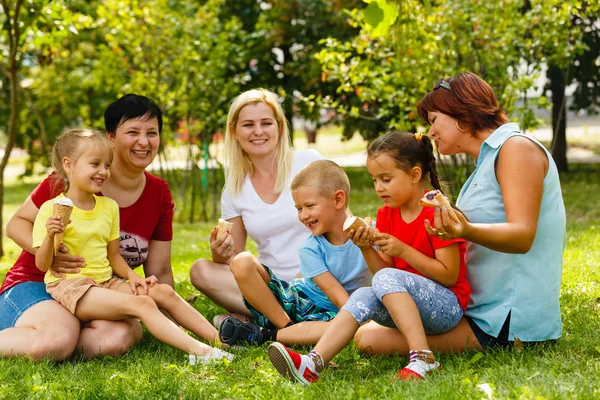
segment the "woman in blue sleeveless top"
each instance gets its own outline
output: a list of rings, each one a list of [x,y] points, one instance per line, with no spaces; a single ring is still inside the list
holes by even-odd
[[[493,89],[474,73],[462,73],[452,78],[439,80],[432,91],[421,100],[418,106],[420,117],[431,125],[429,135],[443,155],[466,153],[476,160],[476,168],[463,187],[457,201],[459,223],[450,220],[446,210],[437,210],[433,228],[427,225],[428,233],[446,239],[461,237],[469,241],[467,253],[468,278],[472,288],[470,303],[462,321],[449,332],[428,337],[432,350],[453,352],[497,346],[510,346],[514,341],[535,342],[554,340],[561,336],[562,330],[559,297],[566,232],[566,220],[558,173],[551,156],[538,141],[521,133],[517,123],[508,123],[506,115],[498,106]],[[406,342],[399,331],[370,323],[359,329],[355,339],[361,350],[372,353],[407,352]]]

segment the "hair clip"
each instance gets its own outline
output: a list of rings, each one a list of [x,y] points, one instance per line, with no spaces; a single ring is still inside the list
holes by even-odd
[[[423,133],[419,132],[415,133],[415,138],[417,141],[421,141],[423,136]]]
[[[447,81],[442,77],[443,78],[440,78],[434,86],[433,90],[435,91],[437,89],[441,87],[449,91],[451,90],[451,88],[449,82]]]

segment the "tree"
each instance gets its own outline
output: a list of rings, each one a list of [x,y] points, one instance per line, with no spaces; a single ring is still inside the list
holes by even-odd
[[[9,117],[8,125],[4,127],[7,139],[6,144],[0,165],[0,231],[3,225],[2,211],[4,198],[4,172],[9,160],[10,154],[15,144],[20,121],[21,103],[21,72],[26,54],[37,36],[46,34],[51,35],[57,32],[68,33],[68,26],[71,16],[68,12],[62,13],[60,21],[55,21],[51,16],[53,11],[65,7],[62,1],[52,2],[48,1],[32,0],[24,4],[23,0],[1,0],[2,12],[2,35],[0,39],[0,53],[2,57],[0,64],[0,70],[7,79],[9,87],[10,98]],[[0,240],[0,258],[5,254]]]

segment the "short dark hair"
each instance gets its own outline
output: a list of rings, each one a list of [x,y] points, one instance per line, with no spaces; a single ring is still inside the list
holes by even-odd
[[[495,129],[508,122],[506,115],[503,110],[499,108],[493,89],[484,80],[474,73],[458,73],[455,77],[443,80],[449,88],[445,88],[441,85],[436,85],[434,90],[425,95],[418,104],[418,112],[423,121],[429,124],[428,113],[432,111],[440,112],[457,120],[459,124],[473,135],[478,132],[487,129]],[[439,89],[438,87],[444,88],[444,90]]]
[[[156,117],[158,121],[159,133],[162,133],[162,112],[158,106],[151,100],[144,96],[130,93],[123,96],[109,105],[106,109],[104,115],[105,128],[107,133],[114,134],[119,126],[126,121],[131,119],[142,118],[146,121]]]

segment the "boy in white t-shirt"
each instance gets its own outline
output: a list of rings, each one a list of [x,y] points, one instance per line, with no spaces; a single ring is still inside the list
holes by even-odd
[[[347,214],[350,185],[344,170],[332,161],[320,160],[308,165],[296,175],[291,185],[291,191],[299,219],[312,233],[299,250],[302,277],[288,282],[280,278],[269,268],[261,264],[254,256],[246,252],[238,254],[230,263],[231,270],[244,297],[244,302],[253,315],[257,325],[241,321],[233,317],[227,317],[220,326],[220,339],[230,345],[242,342],[261,344],[272,339],[287,344],[315,344],[326,327],[326,322],[334,318],[338,311],[357,288],[370,285],[371,275],[360,249],[349,240],[343,226]]]

